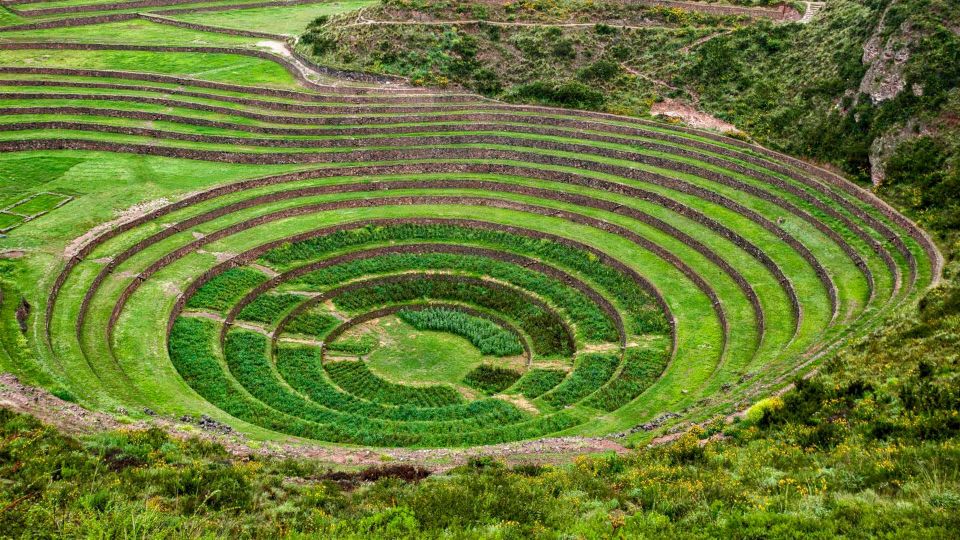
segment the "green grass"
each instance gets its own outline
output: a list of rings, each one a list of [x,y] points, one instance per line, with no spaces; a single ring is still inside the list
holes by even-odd
[[[5,52],[0,64],[7,66],[67,67],[77,69],[95,69],[129,71],[144,71],[155,73],[186,76],[205,80],[246,85],[263,85],[289,89],[301,88],[289,73],[277,64],[263,59],[227,54],[173,53],[117,51],[98,51],[14,50]]]
[[[395,316],[382,318],[376,326],[375,332],[382,335],[379,346],[372,351],[367,359],[369,370],[397,384],[461,384],[468,373],[486,361],[497,361],[485,355],[466,339],[451,333],[440,331],[419,330]]]
[[[417,311],[403,310],[398,313],[398,317],[418,330],[432,330],[452,333],[466,338],[485,355],[503,356],[518,355],[524,351],[518,337],[513,333],[499,326],[492,321],[458,311],[447,309],[429,309]]]
[[[323,3],[294,6],[259,8],[203,13],[174,15],[176,19],[195,23],[230,28],[253,29],[257,31],[290,35],[297,35],[303,32],[311,21],[322,15],[331,15],[356,10],[374,4],[374,0],[342,0]]]
[[[21,223],[23,219],[22,217],[10,214],[0,213],[0,229],[5,229]]]
[[[41,193],[9,209],[10,212],[31,216],[38,213],[51,211],[69,199],[68,196],[52,193]]]
[[[251,46],[258,41],[250,38],[203,32],[182,28],[177,28],[144,20],[135,19],[127,21],[41,30],[17,31],[5,32],[1,35],[4,40],[33,42],[38,41],[150,45],[190,46]]]

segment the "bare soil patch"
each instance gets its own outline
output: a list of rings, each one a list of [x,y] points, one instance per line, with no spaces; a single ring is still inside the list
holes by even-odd
[[[662,101],[653,103],[650,110],[651,116],[663,116],[680,120],[691,127],[710,130],[728,134],[733,133],[743,133],[736,126],[695,108],[691,105],[672,99],[667,98]]]

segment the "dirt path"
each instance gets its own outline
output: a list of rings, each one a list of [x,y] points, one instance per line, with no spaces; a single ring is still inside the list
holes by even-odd
[[[468,448],[430,449],[413,450],[403,449],[350,448],[320,445],[306,441],[296,441],[285,443],[257,441],[254,445],[244,436],[234,432],[226,433],[223,425],[215,422],[187,421],[158,415],[145,420],[130,420],[126,417],[91,411],[76,404],[64,401],[43,389],[23,384],[11,373],[0,374],[0,407],[36,417],[44,423],[71,435],[79,436],[120,429],[146,429],[157,426],[178,439],[199,438],[221,444],[234,456],[241,459],[256,455],[314,460],[334,466],[379,466],[389,461],[419,465],[430,470],[440,472],[465,463],[474,457],[487,456],[502,459],[511,464],[526,463],[567,463],[574,455],[614,452],[622,455],[629,450],[614,441],[600,438],[565,437]]]
[[[806,8],[802,18],[796,21],[801,24],[807,24],[814,20],[814,19],[825,6],[826,2],[805,2]]]

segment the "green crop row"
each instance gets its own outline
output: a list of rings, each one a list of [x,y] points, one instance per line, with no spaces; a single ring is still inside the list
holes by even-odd
[[[373,334],[363,334],[358,336],[348,336],[350,335],[341,336],[327,345],[327,350],[354,355],[366,355],[373,351],[379,344],[379,340]]]
[[[608,385],[590,397],[585,404],[609,411],[619,409],[637,397],[659,378],[669,360],[669,356],[665,351],[645,348],[630,348],[625,351],[623,367],[620,374]]]
[[[458,310],[438,307],[419,310],[402,310],[398,313],[398,317],[418,330],[430,330],[448,332],[464,337],[480,350],[484,355],[507,356],[523,354],[524,350],[518,336],[487,319],[469,314]]]
[[[287,323],[285,327],[285,331],[290,333],[308,335],[318,338],[324,337],[340,323],[340,320],[330,314],[316,310],[307,310],[291,318]]]
[[[558,408],[573,404],[583,399],[600,389],[614,374],[620,361],[618,356],[610,354],[588,354],[578,357],[573,373],[553,390],[543,396],[544,401],[553,406]]]
[[[295,306],[303,302],[305,299],[302,295],[288,294],[262,294],[255,299],[241,310],[238,316],[240,320],[259,322],[270,324],[275,324],[288,312]]]
[[[267,279],[266,275],[259,271],[251,268],[239,267],[229,269],[216,276],[199,288],[188,300],[186,306],[191,309],[206,309],[219,312],[226,312],[232,306],[246,293]]]
[[[336,362],[326,362],[324,366],[331,380],[338,386],[350,394],[378,403],[397,405],[407,404],[420,407],[440,407],[459,404],[463,402],[459,393],[451,387],[438,385],[423,387],[406,386],[389,382],[371,372],[363,361],[338,361]]]
[[[535,368],[526,372],[516,385],[516,391],[529,399],[534,399],[544,394],[559,385],[567,376],[567,372],[563,370],[555,369]]]
[[[268,252],[261,259],[267,264],[285,267],[300,261],[313,260],[336,251],[368,244],[401,241],[448,241],[452,243],[497,246],[512,252],[541,259],[581,273],[607,292],[606,296],[616,301],[631,317],[633,323],[631,328],[641,333],[667,334],[670,330],[668,322],[651,297],[632,279],[620,271],[603,263],[592,253],[551,240],[529,237],[491,229],[439,224],[400,224],[387,226],[369,226],[337,232],[313,239],[283,245]]]
[[[504,425],[522,421],[527,417],[518,409],[505,401],[496,399],[485,399],[463,404],[424,408],[412,404],[388,405],[365,400],[340,390],[327,378],[321,365],[321,356],[319,350],[313,347],[282,347],[277,350],[276,365],[279,373],[292,387],[315,402],[333,409],[365,416],[397,421],[440,421],[463,420],[462,426],[481,427],[489,425]]]
[[[306,274],[291,282],[307,290],[322,290],[334,285],[366,275],[400,272],[410,270],[430,270],[443,269],[487,276],[514,284],[519,288],[532,292],[550,301],[554,306],[558,306],[569,315],[582,338],[587,341],[617,341],[617,331],[613,322],[597,305],[581,292],[555,279],[517,265],[481,256],[445,253],[399,253],[358,260],[325,268]]]
[[[490,395],[498,393],[510,387],[520,378],[521,374],[515,370],[488,365],[484,364],[479,366],[466,375],[464,382],[465,384],[486,394]]]
[[[381,282],[346,292],[334,298],[335,305],[346,311],[360,313],[385,305],[429,299],[462,302],[489,309],[513,321],[531,338],[533,350],[538,354],[545,356],[568,356],[574,353],[564,324],[558,315],[529,301],[525,296],[514,290],[502,287],[488,287],[480,283],[472,283],[436,275],[417,276],[398,282]]]

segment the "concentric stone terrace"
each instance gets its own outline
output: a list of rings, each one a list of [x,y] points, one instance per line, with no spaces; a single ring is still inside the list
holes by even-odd
[[[879,317],[937,279],[941,263],[933,245],[919,229],[867,192],[828,172],[738,140],[633,118],[492,102],[472,95],[387,84],[314,83],[290,60],[259,52],[254,56],[277,62],[301,80],[302,90],[253,87],[139,72],[35,67],[0,67],[2,150],[126,152],[214,162],[297,165],[296,171],[235,182],[203,190],[87,234],[55,276],[44,310],[42,338],[62,373],[93,404],[149,407],[162,412],[202,411],[249,433],[290,435],[330,442],[379,446],[446,446],[488,444],[562,434],[620,433],[669,411],[701,419],[776,387],[817,364],[838,342],[868,330]],[[381,372],[367,354],[379,320],[462,335],[486,355],[462,380],[396,380]],[[250,50],[142,47],[136,50],[169,55],[250,55]],[[123,47],[19,43],[5,48],[127,50]]]

